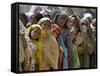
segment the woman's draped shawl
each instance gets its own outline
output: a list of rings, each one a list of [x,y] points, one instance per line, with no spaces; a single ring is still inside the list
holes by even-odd
[[[63,54],[62,65],[62,69],[68,69],[68,51],[63,41],[62,36],[61,35],[58,40],[58,44],[62,46],[63,52]]]
[[[73,68],[73,60],[72,62],[73,56],[72,55],[73,45],[70,33],[66,28],[64,30],[63,28],[62,34],[62,38],[66,47],[68,50],[68,68]]]
[[[75,45],[73,45],[73,68],[80,68],[79,56],[78,55],[77,49]]]
[[[46,61],[49,66],[54,69],[58,69],[58,64],[59,50],[58,45],[56,39],[51,35],[47,38],[42,39],[43,49],[43,57],[44,61]]]

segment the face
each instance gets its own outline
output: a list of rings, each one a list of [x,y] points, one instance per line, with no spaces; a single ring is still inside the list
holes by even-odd
[[[76,22],[75,17],[73,17],[69,19],[68,24],[69,26],[73,26],[76,27]]]
[[[59,15],[57,19],[57,24],[61,27],[63,27],[67,20],[67,19],[68,18],[63,15]]]
[[[40,28],[37,27],[33,29],[31,33],[31,38],[36,40],[37,38],[38,40],[41,34],[41,32]]]
[[[51,28],[51,22],[47,21],[45,21],[41,26],[43,30],[47,29],[45,30],[50,30]]]
[[[55,38],[59,35],[59,31],[55,29],[56,30],[52,30],[51,28],[52,33]]]

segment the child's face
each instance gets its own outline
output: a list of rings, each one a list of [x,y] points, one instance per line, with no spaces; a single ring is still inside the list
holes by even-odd
[[[40,28],[37,27],[33,29],[31,33],[31,38],[34,39],[39,39],[41,32]]]
[[[59,15],[57,19],[57,24],[61,27],[63,27],[67,20],[67,18],[63,15]]]
[[[46,30],[50,30],[51,28],[51,22],[47,21],[45,21],[41,26],[43,30],[46,29]]]

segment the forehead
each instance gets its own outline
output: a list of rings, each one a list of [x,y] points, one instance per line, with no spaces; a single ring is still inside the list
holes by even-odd
[[[40,33],[41,29],[38,27],[36,27],[32,30],[35,31],[39,31]]]
[[[68,18],[67,17],[66,15],[60,15],[59,13],[58,17]]]
[[[42,23],[43,24],[51,24],[51,22],[47,20]]]
[[[71,17],[70,19],[71,21],[75,21],[75,17]]]

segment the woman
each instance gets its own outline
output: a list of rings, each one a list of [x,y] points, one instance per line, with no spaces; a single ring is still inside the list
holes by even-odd
[[[42,70],[42,61],[43,63],[42,54],[42,50],[43,52],[42,46],[41,39],[41,35],[42,27],[41,29],[40,25],[36,24],[33,25],[32,25],[28,28],[29,36],[32,41],[32,43],[36,45],[36,56],[33,54],[31,58],[31,68],[32,70],[32,65],[34,61],[34,57],[36,60],[36,70],[39,70],[37,71]]]
[[[44,18],[40,19],[41,20],[37,23],[42,27],[42,35],[41,39],[42,37],[43,51],[43,70],[49,70],[52,69],[50,70],[57,69],[58,69],[58,63],[59,51],[56,39],[54,37],[51,33],[51,20],[48,18]]]
[[[63,48],[62,47],[63,51],[63,55],[62,64],[62,69],[68,69],[69,68],[68,59],[68,49],[65,43],[66,43],[65,40],[67,39],[64,39],[64,35],[63,30],[64,32],[64,26],[66,23],[68,19],[68,17],[65,11],[58,11],[55,16],[53,21],[55,22],[53,23],[57,25],[62,29],[60,30],[61,34],[60,32],[61,35],[58,41],[58,42]],[[67,35],[66,36],[67,38]]]
[[[76,46],[76,50],[78,50],[76,52],[78,52],[79,58],[80,60],[79,61],[80,61],[80,64],[81,66],[80,66],[82,68],[83,67],[83,39],[82,39],[82,35],[80,30],[80,20],[79,17],[77,15],[73,15],[69,17],[69,19],[67,25],[69,29],[72,32],[72,30],[74,30],[75,29],[76,30],[76,35],[75,35],[76,37],[73,39],[73,36],[72,36],[72,39],[74,42],[73,42],[73,46]],[[73,50],[73,53],[75,50]],[[74,62],[73,62],[74,65]],[[73,34],[72,34],[73,35]]]
[[[86,19],[81,19],[81,28],[83,40],[84,46],[84,68],[90,68],[94,66],[91,66],[92,61],[92,59],[93,61],[92,56],[96,49],[95,50],[96,46],[96,42],[94,37],[93,34],[92,30],[89,23]]]
[[[71,32],[73,45],[73,68],[80,68],[80,63],[78,53],[77,49],[78,50],[75,44],[75,39],[77,35],[77,32],[76,27],[74,27],[70,30]]]

